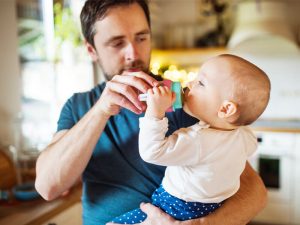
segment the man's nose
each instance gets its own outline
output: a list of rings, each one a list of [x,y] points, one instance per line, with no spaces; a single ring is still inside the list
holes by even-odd
[[[136,47],[134,43],[130,43],[126,46],[125,53],[125,57],[126,61],[132,61],[136,60],[138,56]]]

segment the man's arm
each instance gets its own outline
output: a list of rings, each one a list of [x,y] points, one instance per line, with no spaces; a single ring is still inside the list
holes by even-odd
[[[36,166],[36,180],[35,185],[38,192],[47,200],[51,200],[59,196],[65,191],[69,189],[80,177],[87,165],[93,152],[95,146],[104,129],[105,126],[110,116],[118,114],[121,107],[126,108],[134,112],[139,113],[143,110],[143,104],[138,100],[137,91],[138,90],[144,93],[156,82],[155,79],[144,73],[140,72],[137,76],[123,75],[116,75],[112,80],[108,82],[100,98],[87,114],[74,126],[69,130],[59,131],[54,137],[50,144],[41,154],[38,158]]]
[[[261,179],[251,166],[247,163],[244,171],[241,176],[241,185],[239,191],[235,195],[230,198],[219,208],[214,212],[207,216],[202,218],[184,221],[177,221],[172,218],[168,215],[149,203],[141,205],[141,209],[147,214],[147,219],[140,225],[158,225],[162,224],[167,225],[235,225],[245,225],[262,210],[265,206],[267,202],[267,191]]]
[[[97,107],[93,107],[71,130],[64,130],[57,133],[50,144],[41,154],[38,158],[36,165],[36,176],[35,187],[42,197],[47,200],[52,200],[59,196],[65,191],[67,190],[78,180],[86,166],[91,156],[96,143],[102,132],[109,117],[97,110]]]
[[[267,200],[267,191],[265,186],[263,182],[259,176],[250,165],[248,161],[244,170],[241,176],[241,183],[240,188],[236,194],[230,198],[218,209],[213,213],[206,217],[205,217],[203,221],[199,221],[195,220],[194,223],[184,223],[181,225],[189,225],[204,224],[215,225],[219,224],[226,225],[245,225],[254,217],[266,206]]]

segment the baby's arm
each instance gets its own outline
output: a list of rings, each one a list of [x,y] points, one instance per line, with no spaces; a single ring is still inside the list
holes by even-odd
[[[168,130],[168,121],[165,117],[165,111],[171,106],[175,99],[175,94],[167,87],[162,86],[158,87],[155,87],[147,92],[147,109],[145,115],[145,117],[140,119],[139,148],[141,157],[146,161],[154,164],[167,166],[174,165],[180,166],[181,165],[186,165],[194,162],[195,156],[195,148],[189,143],[194,142],[193,136],[192,138],[189,133],[181,130],[175,132],[168,137],[165,136]],[[181,157],[177,157],[179,153]]]

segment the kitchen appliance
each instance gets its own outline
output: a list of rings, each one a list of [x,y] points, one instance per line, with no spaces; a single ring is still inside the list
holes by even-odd
[[[256,134],[258,142],[258,148],[255,154],[251,157],[250,162],[260,175],[264,182],[268,190],[268,203],[266,207],[253,221],[261,222],[271,224],[278,224],[282,225],[291,224],[300,224],[300,219],[296,212],[299,208],[300,202],[299,196],[297,197],[299,191],[297,185],[297,170],[299,170],[299,165],[297,169],[296,161],[300,153],[299,145],[300,133],[274,132],[258,132]]]
[[[299,105],[300,97],[300,51],[295,30],[293,29],[289,20],[289,13],[288,7],[292,8],[291,2],[285,1],[240,1],[237,6],[235,26],[229,41],[228,46],[229,52],[240,56],[255,64],[267,73],[271,82],[271,97],[267,108],[261,118],[272,120],[300,120],[300,103]]]

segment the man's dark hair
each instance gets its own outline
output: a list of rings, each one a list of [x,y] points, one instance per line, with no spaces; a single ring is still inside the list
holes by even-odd
[[[148,23],[150,28],[150,15],[148,5],[148,1],[146,0],[87,0],[84,5],[81,12],[80,16],[82,32],[84,37],[86,41],[92,45],[94,47],[95,47],[94,42],[95,28],[94,26],[97,21],[103,19],[105,16],[108,10],[112,8],[117,6],[128,5],[135,3],[139,4],[143,10],[145,14]]]

